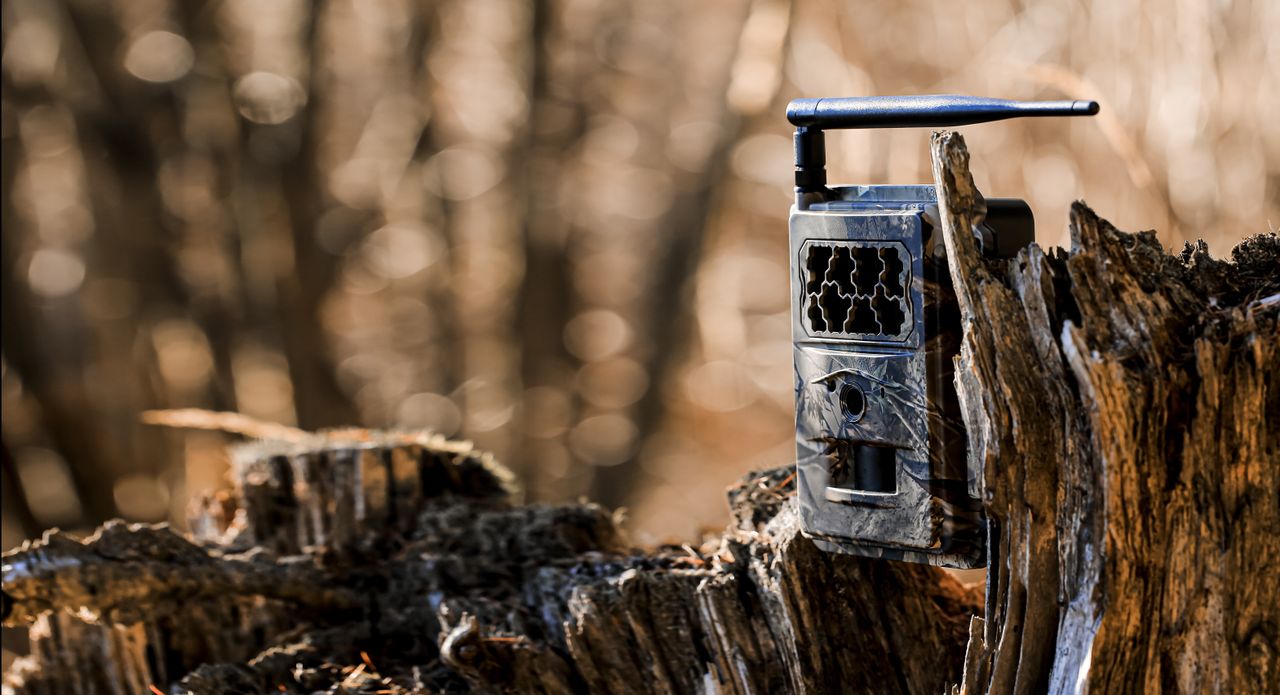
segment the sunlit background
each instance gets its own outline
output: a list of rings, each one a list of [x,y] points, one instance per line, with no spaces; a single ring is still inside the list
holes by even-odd
[[[1280,1],[867,2],[752,0],[444,0],[437,2],[334,0],[5,0],[3,13],[3,548],[52,526],[83,528],[112,517],[181,523],[189,493],[228,485],[224,434],[165,430],[139,424],[144,409],[190,407],[229,410],[308,428],[343,425],[423,427],[474,440],[516,469],[534,500],[565,501],[587,496],[627,508],[636,541],[689,541],[724,522],[723,487],[748,469],[789,463],[793,450],[786,217],[791,194],[791,147],[784,103],[799,96],[958,92],[1015,98],[1095,98],[1104,105],[1098,119],[1017,121],[966,128],[978,183],[988,194],[1027,198],[1036,211],[1040,244],[1064,245],[1067,206],[1080,197],[1125,230],[1154,229],[1169,249],[1201,237],[1221,256],[1244,236],[1280,226]],[[832,133],[829,154],[833,182],[921,182],[929,180],[926,131]]]

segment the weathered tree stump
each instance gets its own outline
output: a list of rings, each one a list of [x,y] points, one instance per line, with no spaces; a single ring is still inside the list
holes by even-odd
[[[721,537],[698,547],[630,548],[609,511],[593,505],[523,506],[506,469],[467,446],[420,434],[341,432],[253,443],[235,450],[236,494],[199,505],[187,539],[159,527],[108,525],[83,542],[55,533],[3,557],[4,623],[31,625],[32,653],[8,674],[6,687],[21,693],[518,692],[682,693],[865,692],[1276,692],[1280,671],[1280,274],[1280,240],[1273,234],[1250,238],[1225,262],[1211,259],[1202,245],[1168,256],[1151,234],[1122,234],[1078,204],[1071,218],[1073,249],[1047,253],[1034,246],[1012,261],[984,260],[969,230],[983,211],[960,136],[943,132],[934,138],[934,168],[948,257],[966,327],[957,377],[972,456],[982,463],[993,546],[986,599],[937,568],[822,553],[798,533],[789,468],[752,473],[728,491],[734,521]]]
[[[1232,262],[1213,260],[1202,243],[1170,257],[1151,233],[1124,234],[1078,202],[1071,211],[1072,250],[1047,254],[1035,245],[1011,262],[984,262],[968,229],[983,212],[961,136],[944,132],[933,137],[933,160],[952,275],[966,326],[957,380],[972,454],[984,467],[987,512],[1000,539],[991,565],[985,629],[972,645],[963,691],[972,693],[1089,692],[1276,692],[1280,685],[1280,464],[1280,239],[1274,234],[1251,237],[1234,250]]]

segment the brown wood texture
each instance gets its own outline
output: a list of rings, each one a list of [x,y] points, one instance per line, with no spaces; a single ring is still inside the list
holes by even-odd
[[[1274,233],[1250,238],[1235,249],[1231,263],[1212,259],[1202,244],[1169,256],[1151,233],[1121,233],[1080,202],[1073,206],[1070,222],[1072,249],[1047,253],[1034,245],[1009,262],[984,262],[969,231],[984,211],[961,135],[941,132],[933,139],[933,163],[949,260],[965,323],[957,383],[973,455],[984,468],[986,507],[997,532],[984,631],[972,644],[963,693],[1099,692],[1277,692],[1280,671],[1280,474],[1280,239]]]
[[[251,445],[238,451],[239,490],[236,500],[211,501],[196,512],[193,540],[156,527],[110,524],[82,543],[57,533],[5,557],[6,624],[32,624],[33,655],[16,667],[8,682],[19,692],[140,693],[152,685],[178,693],[267,692],[477,692],[618,693],[892,691],[934,694],[958,679],[969,617],[978,607],[978,594],[935,568],[825,555],[800,536],[790,494],[792,477],[786,469],[750,475],[730,490],[736,521],[722,537],[701,547],[661,548],[643,554],[627,547],[612,515],[596,505],[520,506],[503,468],[464,445],[414,436],[379,435],[366,442],[338,439]]]
[[[18,693],[269,692],[815,693],[1276,692],[1280,649],[1280,357],[1280,240],[1273,233],[1245,241],[1228,262],[1211,259],[1202,246],[1169,256],[1150,234],[1120,233],[1081,204],[1072,211],[1072,250],[1047,253],[1034,246],[1011,261],[985,261],[969,232],[984,210],[960,135],[942,132],[934,138],[934,170],[948,257],[965,327],[957,381],[972,455],[983,465],[993,548],[987,599],[937,568],[821,553],[798,533],[789,468],[752,473],[730,488],[731,526],[702,545],[638,550],[628,544],[613,515],[599,505],[522,505],[511,475],[484,453],[429,435],[347,431],[248,444],[235,450],[236,494],[198,504],[186,539],[163,528],[112,524],[82,542],[56,533],[3,557],[4,624],[29,625],[33,652],[7,675],[6,684]]]

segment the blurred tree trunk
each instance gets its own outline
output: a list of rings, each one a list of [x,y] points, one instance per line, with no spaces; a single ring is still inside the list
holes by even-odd
[[[339,427],[360,424],[361,418],[355,406],[338,385],[321,315],[322,305],[338,274],[340,257],[325,250],[316,243],[318,224],[327,203],[332,204],[324,176],[317,161],[320,96],[323,92],[323,72],[327,67],[320,33],[327,2],[313,2],[305,16],[300,38],[302,54],[309,57],[306,90],[307,104],[291,123],[283,126],[249,126],[244,135],[246,146],[255,133],[267,129],[293,128],[299,143],[295,154],[263,178],[281,181],[283,198],[288,214],[289,244],[296,272],[279,276],[278,326],[292,382],[298,425],[309,428]],[[242,158],[252,173],[255,168],[252,155]],[[254,176],[250,172],[248,185],[254,185]]]
[[[530,105],[521,172],[524,195],[522,217],[524,266],[516,327],[520,345],[522,386],[519,434],[522,438],[519,470],[527,477],[535,497],[554,498],[555,494],[544,494],[548,469],[563,468],[568,455],[563,446],[548,440],[546,407],[572,378],[573,358],[564,345],[564,330],[575,310],[569,247],[569,219],[572,212],[564,209],[561,188],[571,159],[566,155],[577,147],[585,133],[589,108],[583,99],[574,94],[575,87],[588,77],[588,66],[582,57],[588,48],[580,44],[586,37],[571,34],[562,25],[567,15],[555,0],[536,0],[531,5],[531,48],[528,92]],[[553,61],[561,59],[560,70],[553,70]]]
[[[99,427],[83,419],[90,409],[81,385],[69,375],[61,375],[50,355],[63,355],[73,349],[57,338],[69,331],[66,326],[39,320],[39,310],[42,306],[30,291],[21,264],[21,242],[25,235],[13,205],[7,202],[3,206],[2,260],[0,264],[0,336],[6,365],[21,375],[25,387],[39,407],[39,414],[50,441],[74,464],[68,467],[74,491],[81,502],[83,519],[89,523],[99,523],[115,515],[115,507],[109,494],[114,478],[112,459],[113,445],[98,445]],[[24,148],[19,141],[6,144],[0,156],[0,193],[5,201],[13,200],[18,170],[25,156]],[[45,95],[38,90],[21,90],[6,84],[6,90],[13,100],[35,109],[45,101]]]

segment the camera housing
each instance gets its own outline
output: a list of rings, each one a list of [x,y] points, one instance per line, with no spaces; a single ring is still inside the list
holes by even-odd
[[[988,530],[982,503],[982,462],[970,460],[954,379],[962,334],[961,320],[948,269],[933,185],[826,186],[824,128],[949,126],[1028,115],[1090,115],[1098,111],[1095,102],[1018,102],[950,96],[799,99],[788,107],[788,118],[796,127],[796,196],[789,220],[795,386],[798,501],[803,532],[824,550],[963,568],[985,565]],[[1009,259],[1035,239],[1031,207],[1017,199],[988,199],[986,217],[972,230],[986,256]]]

